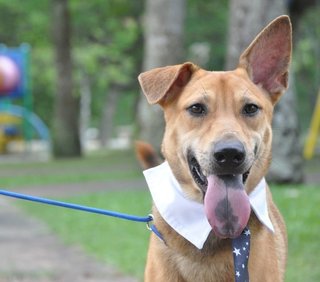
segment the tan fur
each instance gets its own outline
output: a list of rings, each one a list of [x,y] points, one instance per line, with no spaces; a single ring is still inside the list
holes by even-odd
[[[153,147],[149,144],[142,141],[136,141],[135,143],[136,155],[141,165],[144,169],[150,168],[158,165],[159,163],[160,165],[160,159],[157,155]]]
[[[235,71],[221,72],[212,72],[201,69],[191,63],[155,69],[139,75],[139,80],[144,93],[151,104],[158,103],[163,107],[166,123],[166,128],[162,146],[162,152],[186,195],[192,200],[203,203],[203,194],[192,178],[186,158],[187,150],[192,148],[202,168],[209,171],[209,158],[214,142],[235,137],[244,145],[246,152],[246,161],[251,168],[246,184],[246,192],[249,194],[267,172],[271,157],[271,143],[272,139],[271,124],[273,108],[287,86],[288,69],[291,55],[291,27],[289,17],[283,16],[275,20],[261,32],[240,58],[238,67]],[[165,244],[152,234],[145,272],[145,281],[157,282],[184,281],[234,281],[233,263],[230,239],[219,239],[211,233],[202,250],[199,250],[173,230],[162,218],[155,207],[153,207],[155,224],[165,240]],[[251,249],[249,263],[250,281],[283,281],[284,277],[287,253],[287,241],[285,224],[273,201],[269,188],[267,188],[267,197],[270,217],[275,229],[274,234],[267,230],[258,220],[252,211],[248,225],[251,232]],[[191,116],[187,108],[196,103],[205,104],[208,110],[202,118]],[[259,114],[254,117],[244,116],[242,108],[250,102],[261,106]],[[144,156],[155,153],[147,147],[140,146],[140,160],[145,160]],[[144,166],[150,166],[147,161]]]

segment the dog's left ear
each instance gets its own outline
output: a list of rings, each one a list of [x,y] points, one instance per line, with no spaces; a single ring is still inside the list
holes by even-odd
[[[187,62],[183,64],[163,67],[153,69],[140,74],[138,77],[139,82],[143,92],[147,99],[150,104],[154,104],[158,103],[163,106],[165,102],[169,100],[176,94],[181,91],[183,87],[187,84],[191,77],[193,72],[199,68],[192,63]]]
[[[240,57],[239,63],[239,67],[246,69],[251,79],[255,84],[259,85],[269,93],[272,103],[275,104],[279,99],[281,95],[288,86],[288,72],[291,59],[292,39],[292,30],[290,20],[288,16],[280,16],[273,21],[260,33],[243,53]]]

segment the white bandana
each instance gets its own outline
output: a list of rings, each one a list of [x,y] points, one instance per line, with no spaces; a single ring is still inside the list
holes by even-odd
[[[185,196],[179,184],[173,174],[167,161],[156,167],[143,171],[146,180],[154,202],[160,214],[167,223],[178,233],[199,249],[201,250],[212,228],[209,223],[205,214],[204,205],[189,199]],[[249,197],[250,203],[253,210],[258,218],[270,231],[274,232],[273,226],[268,214],[268,211],[266,197],[266,183],[264,177],[250,194]]]

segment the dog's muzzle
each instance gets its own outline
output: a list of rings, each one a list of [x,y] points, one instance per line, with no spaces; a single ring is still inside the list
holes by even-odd
[[[210,158],[210,163],[206,166],[205,170],[203,170],[195,155],[190,149],[187,156],[190,172],[195,182],[203,192],[204,196],[204,205],[206,214],[209,222],[216,236],[223,238],[234,238],[239,236],[248,223],[250,212],[250,206],[249,199],[245,191],[244,183],[249,173],[246,164],[246,153],[242,142],[231,140],[217,142],[214,146]],[[207,175],[202,172],[206,171]]]
[[[242,174],[241,172],[246,156],[246,152],[243,144],[239,141],[235,140],[231,140],[225,141],[221,140],[214,144],[213,155],[212,153],[213,161],[212,159],[213,165],[213,169],[214,173],[218,175],[235,174]]]

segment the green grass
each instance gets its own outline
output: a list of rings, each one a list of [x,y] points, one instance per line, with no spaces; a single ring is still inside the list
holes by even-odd
[[[0,187],[13,188],[18,188],[24,186],[40,185],[61,184],[68,184],[80,182],[101,181],[132,179],[137,178],[141,176],[141,172],[134,171],[128,170],[123,171],[95,172],[87,173],[89,172],[80,172],[66,173],[51,175],[41,175],[41,177],[37,174],[22,175],[16,176],[14,178],[6,176],[7,177],[1,177],[0,182]]]
[[[49,227],[69,244],[75,244],[79,245],[87,252],[95,256],[100,260],[112,265],[124,272],[132,274],[138,277],[142,278],[143,271],[146,257],[149,233],[146,227],[145,223],[139,223],[76,211],[67,210],[55,207],[46,207],[36,204],[31,204],[24,202],[19,203],[28,212],[48,223]],[[146,216],[150,212],[151,202],[149,193],[142,191],[124,191],[122,192],[111,192],[97,193],[84,196],[66,199],[71,202],[86,205],[142,216]]]
[[[283,187],[278,187],[272,190],[274,198],[285,219],[287,227],[289,239],[289,252],[287,272],[286,277],[286,281],[290,282],[293,281],[297,282],[320,281],[319,255],[320,251],[319,235],[320,231],[320,219],[319,215],[320,193],[320,187],[291,186],[287,186]]]
[[[83,158],[73,159],[54,160],[47,163],[19,163],[15,164],[9,163],[2,163],[0,166],[0,187],[9,188],[18,188],[35,185],[38,186],[42,185],[63,184],[97,181],[103,181],[127,179],[133,179],[141,177],[141,170],[135,159],[134,155],[131,151],[117,152],[103,151],[92,156]]]

